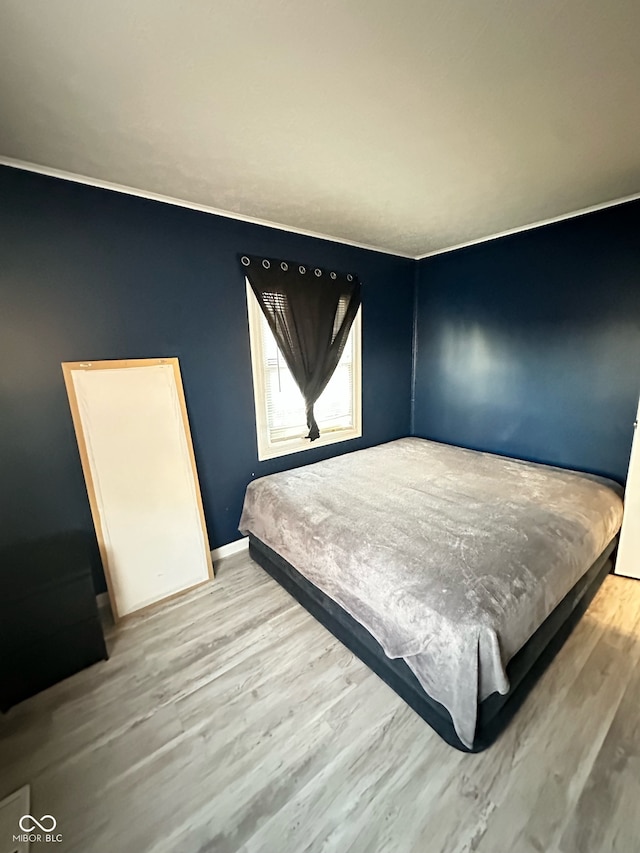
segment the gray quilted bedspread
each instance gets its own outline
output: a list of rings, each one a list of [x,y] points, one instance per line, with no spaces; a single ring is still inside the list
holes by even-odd
[[[618,531],[622,517],[621,489],[613,482],[601,478],[413,438],[407,438],[256,480],[248,486],[240,526],[244,534],[252,533],[338,603],[376,638],[390,658],[403,657],[427,693],[448,709],[462,743],[472,746],[479,702],[493,692],[509,692],[506,664],[598,557]]]

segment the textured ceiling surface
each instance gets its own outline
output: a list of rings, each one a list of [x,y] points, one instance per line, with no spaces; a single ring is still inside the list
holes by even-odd
[[[433,251],[640,192],[640,0],[224,0],[0,0],[0,155],[414,256]]]

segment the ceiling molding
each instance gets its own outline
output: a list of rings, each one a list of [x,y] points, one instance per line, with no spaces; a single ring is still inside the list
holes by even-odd
[[[417,261],[454,251],[523,232],[609,208],[633,201],[640,200],[640,192],[593,205],[553,217],[545,219],[465,242],[419,255],[413,258]]]
[[[86,185],[162,203],[185,208],[204,213],[313,238],[398,257],[415,260],[413,255],[395,251],[326,234],[298,228],[279,223],[248,216],[202,204],[132,187],[63,170],[0,155],[0,165]]]
[[[210,206],[75,173],[0,155],[0,165],[120,193],[230,219],[304,236],[407,259],[418,261],[498,239],[602,210],[630,202],[640,200],[640,192],[593,205],[553,217],[541,220],[451,246],[416,255],[412,255],[309,230],[301,229],[279,223],[227,211]]]

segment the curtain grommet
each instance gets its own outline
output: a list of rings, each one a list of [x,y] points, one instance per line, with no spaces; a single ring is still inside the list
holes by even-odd
[[[306,273],[306,269],[304,266],[300,265],[298,269],[300,274],[304,274]]]
[[[250,259],[246,256],[242,256],[241,258],[241,262],[243,266],[248,267],[250,264]]]
[[[265,269],[269,269],[271,265],[269,260],[265,259],[262,261],[262,265]]]
[[[288,272],[288,265],[287,263],[283,261],[280,265],[282,270],[286,272],[287,270]]]
[[[320,277],[322,274],[322,273],[321,269],[317,268],[314,271],[314,275],[315,273],[316,277]]]

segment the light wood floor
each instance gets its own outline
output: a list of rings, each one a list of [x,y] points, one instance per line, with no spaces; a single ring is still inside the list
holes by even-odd
[[[592,606],[505,734],[489,751],[472,757],[451,749],[387,687],[256,566],[245,553],[220,562],[216,582],[107,633],[111,658],[18,706],[0,720],[0,797],[30,781],[33,815],[54,814],[64,841],[54,849],[82,853],[191,853],[245,851],[252,853],[439,853],[541,853],[635,853],[640,847],[640,582],[610,576]],[[53,845],[35,845],[32,850],[53,850]]]

